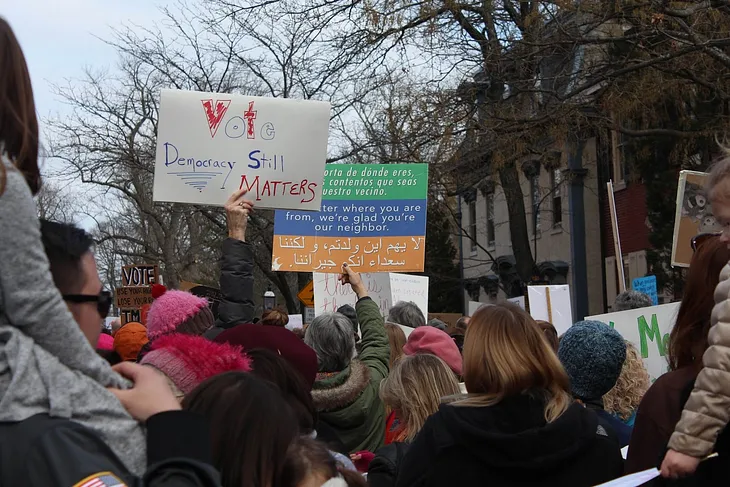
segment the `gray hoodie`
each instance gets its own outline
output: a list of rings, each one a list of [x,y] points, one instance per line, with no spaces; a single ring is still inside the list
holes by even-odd
[[[35,204],[25,179],[7,159],[2,155],[5,177],[5,187],[0,197],[0,327],[3,331],[0,348],[0,421],[21,421],[42,412],[74,419],[100,433],[131,471],[137,474],[143,473],[146,462],[144,430],[128,414],[112,394],[105,390],[105,386],[128,387],[128,382],[112,371],[107,362],[97,355],[79,328],[54,284],[42,243]]]

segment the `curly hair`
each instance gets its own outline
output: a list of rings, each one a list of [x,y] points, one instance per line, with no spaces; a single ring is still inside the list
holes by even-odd
[[[621,373],[615,385],[608,393],[603,396],[604,408],[606,411],[617,416],[624,421],[628,421],[637,409],[640,403],[642,398],[650,386],[650,378],[645,368],[641,357],[638,351],[634,345],[627,341],[626,343],[627,349],[626,359],[622,368]]]

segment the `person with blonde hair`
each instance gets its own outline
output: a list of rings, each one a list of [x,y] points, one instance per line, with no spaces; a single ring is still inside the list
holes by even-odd
[[[392,370],[398,360],[404,355],[403,348],[407,341],[404,330],[397,324],[386,322],[385,325],[385,329],[388,337],[390,348],[390,369]]]
[[[604,410],[611,414],[629,426],[633,427],[639,405],[650,384],[650,378],[639,353],[634,345],[626,340],[626,357],[619,377],[615,385],[608,393],[603,396]]]
[[[460,485],[486,485],[495,486],[550,485],[592,486],[622,475],[623,463],[617,439],[610,434],[594,412],[572,401],[568,376],[532,318],[516,304],[504,303],[481,308],[472,317],[465,337],[463,373],[469,396],[441,405],[438,411],[428,419],[415,439],[402,463],[397,483],[397,487]]]
[[[398,466],[408,450],[408,445],[415,438],[429,417],[438,410],[442,398],[459,394],[459,386],[456,376],[446,363],[437,356],[429,354],[417,354],[403,357],[391,372],[389,377],[381,383],[380,395],[385,405],[393,409],[400,422],[395,437],[395,441],[378,450],[368,469],[368,478],[370,487],[393,487],[398,474]]]

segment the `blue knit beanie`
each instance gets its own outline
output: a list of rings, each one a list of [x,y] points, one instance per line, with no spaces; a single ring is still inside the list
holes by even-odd
[[[622,336],[616,331],[604,323],[597,321],[582,321],[573,325],[561,338],[558,352],[558,356],[570,378],[573,397],[585,400],[599,399],[611,390],[617,381],[626,357],[626,345]]]

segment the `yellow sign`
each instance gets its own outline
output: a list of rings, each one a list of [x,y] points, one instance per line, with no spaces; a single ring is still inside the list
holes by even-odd
[[[310,281],[297,295],[298,299],[307,307],[314,307],[314,290],[313,281]]]

